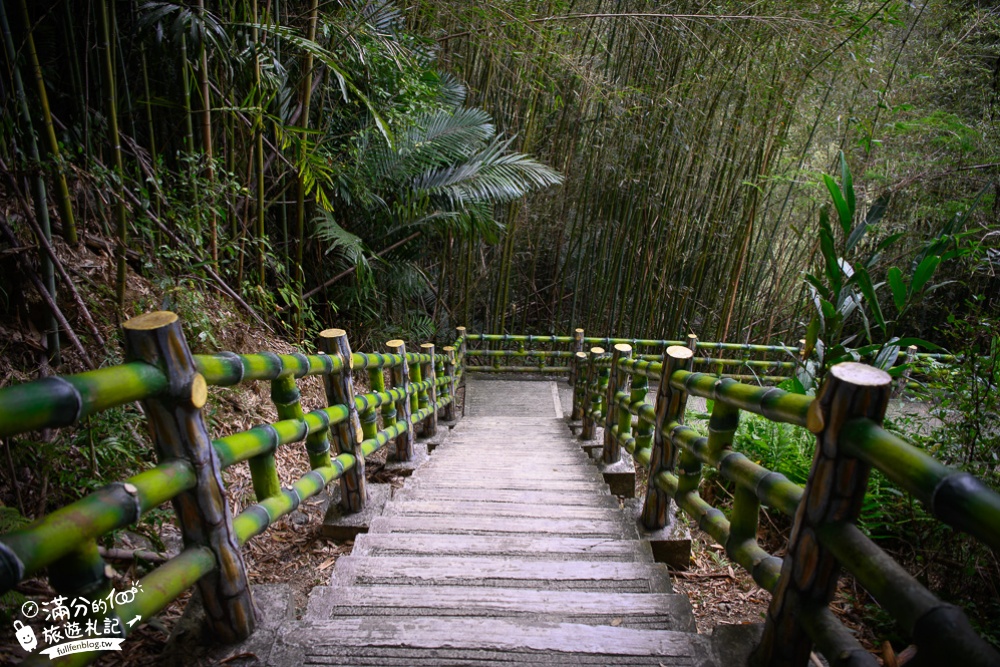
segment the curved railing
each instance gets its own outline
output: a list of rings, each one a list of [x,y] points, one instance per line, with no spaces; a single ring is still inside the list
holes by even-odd
[[[712,369],[720,375],[743,380],[763,382],[779,382],[787,379],[797,365],[793,359],[798,356],[800,348],[781,345],[758,345],[699,341],[693,333],[684,341],[678,340],[596,337],[585,336],[583,329],[576,329],[572,336],[511,335],[507,334],[468,334],[468,343],[479,342],[479,347],[467,349],[470,362],[467,368],[470,372],[567,374],[575,377],[576,353],[583,351],[585,345],[603,345],[626,344],[649,351],[636,357],[645,360],[659,360],[663,350],[672,345],[685,345],[701,353],[695,357],[695,364]],[[710,355],[712,351],[723,351],[740,355],[732,358],[724,358]],[[751,358],[775,355],[775,359]],[[545,349],[539,345],[553,348]]]
[[[133,318],[124,324],[128,364],[71,376],[49,378],[0,390],[0,437],[46,428],[70,426],[88,416],[128,402],[142,401],[153,437],[159,464],[122,482],[113,483],[16,531],[0,535],[0,595],[46,567],[55,592],[66,599],[102,600],[112,591],[96,541],[108,532],[136,524],[144,514],[168,501],[173,501],[186,548],[142,578],[131,600],[87,615],[123,639],[132,628],[126,622],[138,616],[147,621],[191,586],[198,585],[212,632],[222,641],[236,641],[252,634],[256,620],[240,547],[336,480],[340,480],[343,511],[358,512],[366,505],[365,459],[395,439],[395,459],[408,461],[413,455],[414,427],[422,424],[424,436],[435,434],[439,409],[452,420],[464,343],[463,337],[437,355],[432,344],[423,344],[420,354],[408,353],[402,340],[389,341],[387,353],[352,353],[344,330],[323,331],[318,342],[324,354],[237,354],[191,355],[175,314],[162,311]],[[209,386],[228,386],[253,380],[268,381],[280,421],[211,440],[202,415]],[[221,471],[244,460],[249,464],[257,503],[232,517]],[[274,454],[279,447],[304,441],[312,470],[288,488],[280,487]],[[328,407],[304,414],[296,379],[319,375],[323,380]],[[354,393],[353,371],[366,371],[371,392]],[[90,652],[64,656],[59,664],[86,664],[100,653]],[[391,373],[392,387],[386,388],[385,371]],[[38,653],[32,659],[48,664]]]
[[[636,350],[635,359],[657,362],[669,346],[686,346],[695,353],[691,362],[694,368],[733,380],[763,384],[778,384],[790,378],[803,363],[801,345],[766,345],[702,341],[693,333],[683,340],[584,336],[584,329],[576,329],[572,335],[467,334],[467,342],[479,344],[468,349],[469,363],[467,371],[484,373],[515,373],[568,375],[572,382],[576,375],[576,354],[591,346],[611,347],[617,344],[628,344]],[[899,386],[920,387],[917,383],[909,382],[909,374],[913,361],[953,362],[957,358],[950,354],[918,352],[914,345],[899,353],[896,363],[904,366],[904,374]]]
[[[756,664],[800,667],[808,664],[814,645],[833,666],[878,665],[828,608],[841,567],[852,573],[916,644],[919,665],[1000,665],[1000,654],[976,634],[960,609],[939,600],[855,526],[872,467],[921,502],[933,516],[995,549],[1000,548],[1000,496],[969,474],[950,469],[881,427],[892,382],[888,373],[855,362],[834,366],[815,399],[690,371],[693,353],[688,347],[668,346],[660,362],[632,357],[631,345],[618,343],[610,354],[598,347],[577,354],[576,395],[583,439],[594,439],[597,425],[604,426],[602,460],[609,465],[619,461],[622,448],[649,471],[641,521],[651,531],[665,526],[672,501],[725,548],[729,557],[750,572],[756,583],[773,594],[761,643],[755,653]],[[817,436],[817,448],[809,480],[804,488],[731,449],[741,410],[807,429]],[[761,503],[793,518],[794,523],[784,559],[768,554],[756,541]],[[735,487],[730,520],[698,494],[703,466],[711,466]],[[685,405],[689,394],[713,400],[707,438],[684,424]],[[650,378],[659,381],[655,404],[646,403]]]

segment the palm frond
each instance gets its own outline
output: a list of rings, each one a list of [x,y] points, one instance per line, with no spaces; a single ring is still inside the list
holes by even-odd
[[[551,168],[524,154],[507,152],[511,140],[494,139],[488,146],[464,162],[427,171],[412,182],[415,189],[446,197],[453,205],[462,206],[470,202],[483,201],[494,203],[505,203],[521,197],[533,191],[562,183],[562,176]]]
[[[315,238],[328,245],[324,254],[335,253],[345,262],[346,266],[356,268],[362,279],[370,273],[370,267],[367,255],[371,254],[361,238],[345,230],[328,211],[321,211],[319,215],[313,219]]]

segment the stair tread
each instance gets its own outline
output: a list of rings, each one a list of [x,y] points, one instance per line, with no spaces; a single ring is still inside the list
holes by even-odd
[[[666,567],[659,563],[602,561],[525,561],[514,559],[448,556],[431,559],[402,556],[352,556],[340,557],[332,574],[335,584],[358,586],[373,585],[402,587],[420,585],[490,587],[533,587],[537,590],[550,589],[602,590],[626,592],[671,592]],[[489,591],[479,595],[491,595]]]
[[[514,618],[400,618],[359,616],[338,618],[328,621],[305,621],[283,627],[277,634],[269,659],[269,664],[286,665],[408,664],[413,665],[465,665],[508,664],[513,665],[596,664],[709,667],[714,661],[709,637],[686,632],[566,623],[546,623]],[[367,664],[358,658],[373,660]]]
[[[617,521],[596,521],[577,519],[568,519],[557,521],[534,518],[506,518],[501,521],[494,517],[456,516],[428,516],[420,517],[398,516],[381,516],[371,520],[368,533],[428,533],[461,534],[515,534],[578,537],[637,537],[638,533],[634,524],[624,519]]]
[[[474,587],[408,586],[404,587],[386,586],[332,586],[315,588],[309,600],[308,619],[317,620],[356,615],[429,616],[485,616],[494,617],[542,615],[550,621],[641,627],[690,631],[695,631],[694,619],[687,596],[671,593],[628,593],[567,590],[537,590],[518,588],[492,588],[484,596],[481,588]]]
[[[605,537],[571,537],[528,535],[507,535],[501,536],[422,533],[418,534],[380,533],[371,532],[358,536],[353,553],[359,555],[411,555],[419,557],[457,555],[507,557],[538,559],[554,559],[561,556],[573,560],[610,560],[652,562],[652,557],[648,544],[637,539],[627,540],[609,539]]]

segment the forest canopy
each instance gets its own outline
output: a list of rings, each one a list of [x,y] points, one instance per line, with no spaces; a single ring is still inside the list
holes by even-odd
[[[51,226],[70,243],[91,234],[116,238],[118,307],[126,307],[125,270],[149,263],[176,267],[156,274],[169,283],[189,270],[241,297],[247,306],[300,339],[337,319],[383,335],[406,332],[427,336],[462,323],[476,330],[562,332],[574,327],[620,335],[675,337],[689,331],[717,340],[792,341],[805,335],[813,309],[807,276],[822,266],[820,209],[833,205],[823,175],[841,173],[841,153],[857,196],[850,214],[866,227],[844,261],[865,260],[875,297],[895,331],[947,343],[935,329],[955,304],[998,292],[995,214],[997,165],[998,13],[983,3],[832,2],[698,3],[590,2],[500,3],[282,0],[82,1],[4,2],[6,70],[3,154],[7,199],[53,211]],[[933,277],[911,295],[916,269],[930,244],[943,242]],[[892,267],[913,298],[893,311]],[[855,335],[870,326],[863,308],[845,323]]]

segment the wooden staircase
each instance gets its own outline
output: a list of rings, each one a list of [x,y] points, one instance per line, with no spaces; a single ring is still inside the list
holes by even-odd
[[[449,437],[395,494],[367,533],[358,537],[352,554],[337,561],[330,585],[313,589],[303,620],[289,620],[257,639],[256,655],[270,665],[594,665],[707,666],[745,663],[745,649],[735,649],[732,639],[697,634],[688,598],[673,593],[666,567],[654,562],[649,545],[640,539],[634,518],[625,512],[566,425],[555,382],[468,381],[466,415]],[[748,628],[742,643],[747,648],[755,633]]]

